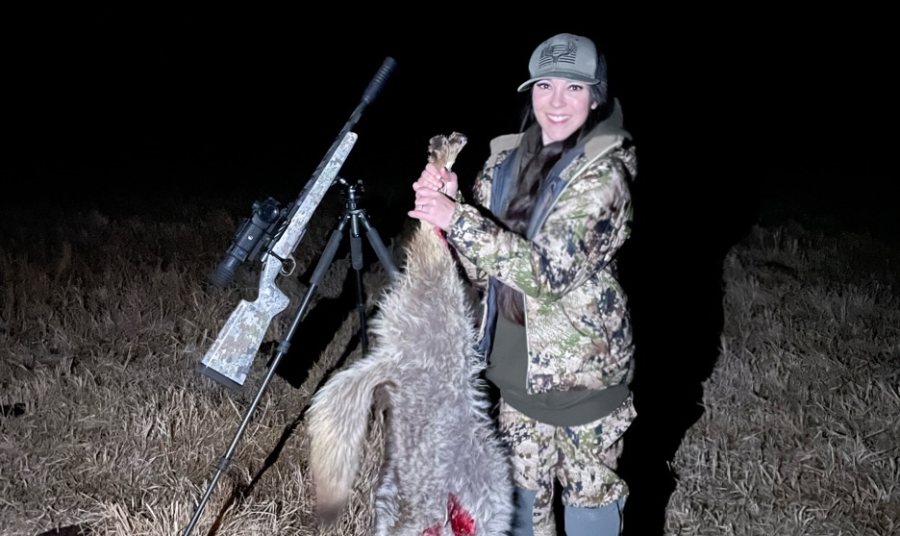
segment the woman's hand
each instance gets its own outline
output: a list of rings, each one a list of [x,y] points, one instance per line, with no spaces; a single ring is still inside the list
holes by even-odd
[[[444,231],[449,227],[456,203],[454,199],[458,186],[456,175],[443,168],[439,174],[433,164],[428,164],[419,179],[413,184],[413,188],[416,192],[415,209],[407,213],[411,217],[426,221]],[[443,189],[445,193],[452,190],[452,194],[445,194],[439,190]]]
[[[428,163],[419,178],[414,185],[414,189],[418,190],[418,187],[426,187],[440,192],[446,195],[452,199],[455,199],[458,189],[458,182],[456,174],[444,168],[437,169],[433,164]]]

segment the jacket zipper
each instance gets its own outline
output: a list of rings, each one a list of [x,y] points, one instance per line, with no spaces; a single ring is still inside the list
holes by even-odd
[[[528,326],[529,322],[528,317],[526,296],[522,292],[523,312],[523,317],[526,340],[526,393],[530,392],[529,385],[530,387],[531,369],[531,356],[530,339]]]

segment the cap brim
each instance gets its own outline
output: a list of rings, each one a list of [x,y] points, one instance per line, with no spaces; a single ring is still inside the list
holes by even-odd
[[[568,72],[560,71],[558,72],[552,72],[544,73],[540,76],[529,79],[518,87],[518,92],[522,92],[528,90],[532,84],[539,80],[555,78],[581,82],[585,83],[589,85],[594,85],[599,83],[598,79],[589,77],[574,73]]]

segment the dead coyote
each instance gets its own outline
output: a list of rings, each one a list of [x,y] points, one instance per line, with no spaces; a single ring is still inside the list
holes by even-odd
[[[311,440],[310,467],[316,491],[317,511],[323,520],[334,519],[345,505],[360,465],[360,459],[376,389],[387,402],[389,416],[383,475],[376,490],[375,535],[502,535],[511,527],[513,491],[508,460],[488,416],[488,401],[477,376],[484,366],[473,350],[474,338],[473,312],[467,301],[464,288],[448,248],[429,223],[420,221],[406,248],[406,269],[380,299],[380,313],[369,323],[374,342],[369,354],[333,376],[312,399],[307,415],[307,432]],[[467,139],[455,133],[449,137],[435,136],[429,148],[429,161],[449,168]]]

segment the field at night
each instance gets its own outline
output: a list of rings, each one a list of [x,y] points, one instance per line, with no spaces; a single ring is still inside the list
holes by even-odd
[[[195,370],[238,300],[256,297],[259,263],[245,263],[225,290],[209,285],[208,274],[223,258],[253,202],[271,195],[283,203],[295,201],[386,57],[396,59],[396,68],[353,130],[360,136],[340,175],[364,185],[363,208],[401,268],[415,181],[424,165],[429,137],[458,130],[470,138],[454,169],[466,189],[487,156],[490,139],[519,129],[525,94],[516,93],[533,46],[556,32],[589,35],[609,57],[611,93],[620,101],[638,153],[633,235],[621,253],[620,271],[632,308],[637,354],[633,388],[638,417],[626,435],[621,472],[632,489],[624,513],[625,535],[889,535],[900,529],[900,233],[900,182],[891,160],[898,145],[896,87],[886,74],[888,35],[875,24],[878,15],[797,23],[759,13],[758,32],[740,32],[727,25],[670,25],[662,32],[625,13],[609,15],[622,24],[502,28],[464,18],[437,31],[432,23],[409,28],[322,23],[317,32],[298,32],[294,24],[242,21],[218,25],[199,17],[146,30],[125,23],[81,25],[32,21],[3,53],[10,90],[0,201],[0,535],[170,535],[184,531],[262,382],[280,339],[293,318],[330,232],[347,206],[339,185],[327,192],[294,254],[297,269],[277,281],[292,303],[271,325],[243,389],[230,392]],[[373,414],[365,461],[348,508],[333,527],[317,526],[308,471],[304,409],[323,380],[361,356],[356,281],[343,243],[306,314],[194,533],[210,535],[365,534],[372,522],[372,493],[383,453],[384,421]],[[367,313],[374,316],[389,279],[368,245],[362,275]]]

